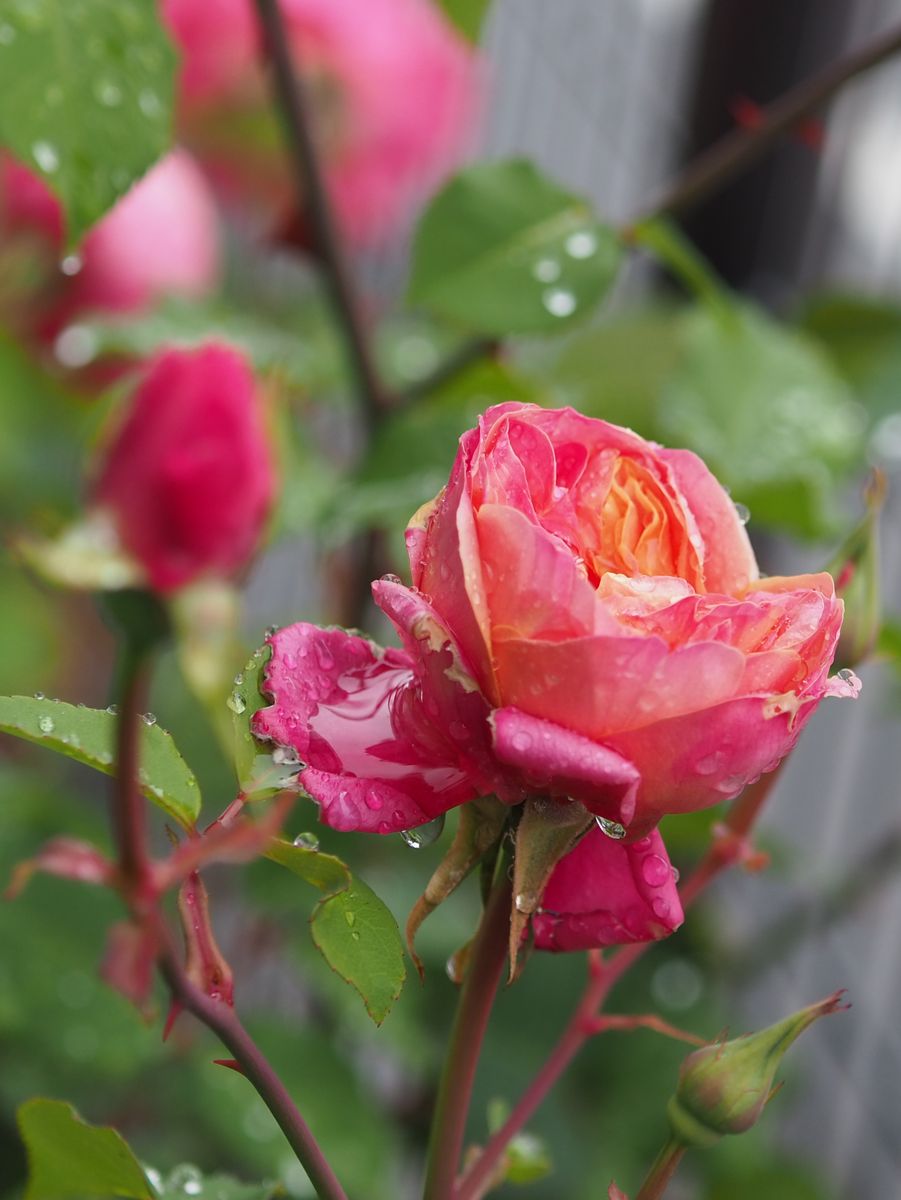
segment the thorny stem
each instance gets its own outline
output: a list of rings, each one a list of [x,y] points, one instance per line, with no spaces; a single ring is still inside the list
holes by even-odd
[[[635,223],[663,216],[681,216],[720,189],[763,157],[781,135],[791,130],[799,121],[820,107],[853,78],[886,60],[901,50],[901,26],[895,26],[791,88],[772,103],[762,108],[760,122],[751,130],[737,128],[724,136],[696,157],[656,203]]]
[[[501,979],[507,952],[512,888],[503,858],[474,940],[450,1038],[433,1118],[424,1200],[451,1200],[463,1143],[470,1099],[480,1052],[492,1005]]]
[[[598,1032],[599,1012],[613,986],[647,951],[654,943],[641,943],[619,947],[606,961],[595,951],[589,958],[589,979],[572,1017],[541,1068],[526,1089],[504,1124],[492,1137],[462,1177],[454,1194],[455,1200],[480,1200],[489,1186],[509,1143],[528,1122],[584,1043]],[[778,768],[750,786],[733,805],[723,823],[723,828],[679,891],[683,906],[686,910],[722,871],[740,861],[746,851],[747,840],[761,809],[780,773]]]
[[[255,0],[260,25],[273,72],[276,101],[284,126],[288,150],[300,204],[307,215],[337,319],[343,332],[367,423],[371,431],[379,421],[385,402],[366,328],[356,296],[319,161],[305,84],[295,69],[278,0]]]
[[[665,1143],[652,1166],[635,1200],[659,1200],[663,1197],[685,1151],[685,1146],[676,1140],[672,1138]]]
[[[151,656],[126,647],[121,674],[117,735],[118,757],[112,799],[112,822],[115,833],[123,897],[134,918],[152,931],[159,947],[158,964],[173,999],[220,1038],[269,1109],[304,1168],[320,1200],[348,1200],[345,1193],[280,1078],[244,1028],[231,1005],[208,996],[187,975],[156,902],[153,892],[145,886],[149,878],[145,803],[137,785],[139,762],[141,712],[149,681]]]

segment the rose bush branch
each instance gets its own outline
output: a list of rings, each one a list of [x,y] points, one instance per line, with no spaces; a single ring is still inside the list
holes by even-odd
[[[158,893],[150,888],[145,805],[137,784],[142,711],[150,676],[152,649],[130,639],[126,629],[123,668],[120,681],[116,775],[113,788],[112,822],[116,831],[121,889],[135,922],[146,931],[157,948],[159,969],[170,991],[174,1012],[185,1008],[220,1039],[234,1057],[237,1068],[249,1079],[284,1133],[321,1200],[346,1200],[346,1195],[301,1114],[278,1075],[243,1026],[229,1001],[208,994],[187,974],[158,906]],[[225,812],[231,813],[236,801]]]
[[[456,1200],[479,1200],[492,1179],[510,1143],[531,1119],[560,1077],[588,1040],[604,1029],[612,1019],[600,1016],[600,1012],[613,987],[654,943],[644,943],[618,948],[604,961],[598,951],[589,956],[589,977],[584,991],[569,1022],[545,1062],[505,1121],[464,1173],[455,1192]],[[679,890],[686,911],[722,871],[741,861],[756,820],[780,773],[779,768],[750,786],[734,803],[703,857]]]

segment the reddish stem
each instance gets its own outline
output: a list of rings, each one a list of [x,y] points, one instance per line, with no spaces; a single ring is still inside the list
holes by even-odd
[[[597,1032],[600,1009],[614,985],[654,943],[639,943],[620,947],[604,962],[596,951],[590,958],[589,980],[572,1017],[544,1064],[528,1086],[505,1123],[492,1137],[462,1177],[454,1194],[455,1200],[480,1200],[489,1186],[510,1142],[530,1120],[546,1096],[586,1041]],[[722,871],[740,861],[746,850],[748,837],[760,812],[780,773],[780,767],[749,786],[733,804],[723,824],[723,832],[716,836],[703,857],[679,891],[686,910]]]
[[[149,689],[149,661],[146,655],[125,646],[123,653],[121,692],[119,699],[120,714],[116,729],[116,773],[113,784],[112,805],[112,823],[117,850],[121,885],[130,905],[140,907],[150,872],[147,845],[145,802],[138,785],[138,773],[140,749],[141,715]]]
[[[471,1094],[480,1053],[492,1006],[504,967],[508,943],[512,887],[502,860],[499,874],[488,900],[473,945],[455,1017],[433,1119],[424,1200],[451,1200],[464,1139]]]

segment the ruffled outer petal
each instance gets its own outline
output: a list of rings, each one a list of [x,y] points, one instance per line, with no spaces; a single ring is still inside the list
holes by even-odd
[[[365,639],[335,629],[325,630],[302,622],[277,631],[268,639],[273,654],[265,672],[264,688],[274,703],[256,714],[251,725],[256,736],[295,749],[304,765],[298,781],[319,804],[322,822],[336,829],[391,833],[422,824],[476,795],[475,786],[458,764],[454,749],[426,712],[409,655],[402,651],[381,649]]]
[[[614,841],[595,828],[589,831],[571,852],[558,863],[547,885],[540,910],[532,920],[536,949],[555,951],[577,951],[618,944],[657,940],[675,931],[683,922],[683,912],[663,840],[656,830],[632,845]]]
[[[627,826],[633,820],[640,777],[634,765],[615,751],[550,722],[534,718],[513,707],[494,711],[491,719],[496,754],[501,761],[517,770],[526,791],[579,800],[592,812]]]

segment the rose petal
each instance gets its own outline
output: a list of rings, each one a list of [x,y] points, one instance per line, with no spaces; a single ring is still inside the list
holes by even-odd
[[[256,714],[251,725],[256,736],[294,748],[305,765],[298,781],[320,805],[321,820],[335,829],[390,833],[427,822],[474,795],[474,788],[458,765],[454,749],[426,713],[408,654],[401,651],[383,650],[363,638],[300,623],[278,631],[269,640],[273,656],[265,671],[265,688],[275,703]]]
[[[491,721],[494,731],[495,752],[500,760],[522,772],[532,791],[579,800],[593,812],[627,826],[633,818],[640,776],[634,765],[617,752],[550,722],[537,719],[513,708],[494,711]]]
[[[555,869],[544,892],[541,908],[532,921],[536,948],[553,951],[584,950],[617,944],[655,940],[669,935],[682,924],[684,917],[672,870],[661,835],[655,831],[635,843],[625,844],[611,840],[597,829],[591,829]]]

